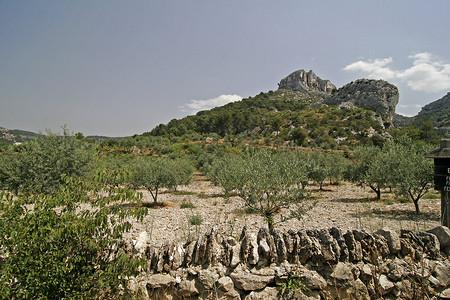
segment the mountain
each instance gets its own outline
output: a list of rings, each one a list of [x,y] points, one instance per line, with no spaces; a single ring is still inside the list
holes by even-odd
[[[11,130],[12,129],[7,129],[3,127],[0,127],[0,141],[7,143],[23,142],[34,139],[40,134],[28,131],[27,131],[15,129]],[[99,143],[105,140],[112,139],[119,139],[117,140],[129,138],[127,137],[113,137],[101,136],[97,136],[91,135],[93,136],[88,136],[85,138],[89,139],[94,140],[98,143]]]
[[[23,142],[34,139],[39,135],[33,132],[15,129],[13,130],[9,130],[5,128],[1,127],[0,128],[0,140],[8,143]]]
[[[241,137],[247,139],[263,138],[306,145],[328,148],[352,146],[362,139],[380,139],[389,135],[388,131],[392,123],[392,118],[398,99],[398,91],[396,87],[384,81],[368,80],[362,80],[351,83],[338,90],[330,81],[321,79],[312,71],[297,70],[280,81],[278,90],[264,93],[206,111],[199,112],[195,115],[173,120],[166,124],[160,124],[151,131],[143,134],[146,136],[181,136],[185,134],[216,134],[222,137],[229,135]],[[297,136],[302,136],[301,142]]]
[[[416,116],[412,117],[408,117],[397,115],[395,115],[394,122],[396,126],[401,128],[411,126],[418,128],[422,127],[425,123],[430,123],[438,134],[445,134],[450,132],[450,92],[445,96],[422,107],[421,111]]]
[[[399,98],[398,87],[383,80],[377,80],[361,79],[354,82],[349,83],[338,90],[330,96],[324,99],[324,104],[337,105],[349,105],[351,104],[370,109],[383,115],[391,122],[394,118],[396,105],[398,104]]]
[[[282,79],[278,85],[280,90],[284,89],[287,90],[297,91],[307,93],[330,94],[336,89],[335,85],[328,80],[324,80],[319,77],[311,70],[308,72],[302,69],[294,72]]]

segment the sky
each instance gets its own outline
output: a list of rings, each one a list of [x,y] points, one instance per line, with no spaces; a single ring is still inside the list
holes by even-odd
[[[349,0],[309,1],[297,0],[188,0],[66,0],[0,0],[0,127],[43,132],[48,129],[58,133],[65,124],[71,132],[81,132],[86,135],[125,136],[147,132],[159,124],[233,101],[277,89],[281,79],[298,69],[311,70],[323,79],[328,79],[338,87],[360,78],[383,79],[399,87],[400,96],[397,113],[410,116],[416,115],[422,106],[441,98],[450,91],[450,0],[386,0],[371,1]]]

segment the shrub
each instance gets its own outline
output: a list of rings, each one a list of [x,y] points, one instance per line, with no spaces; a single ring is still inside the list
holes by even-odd
[[[191,209],[195,208],[195,205],[193,203],[189,202],[182,202],[180,206],[181,209],[189,208]]]
[[[120,246],[122,234],[131,228],[129,217],[133,216],[140,220],[148,211],[143,208],[139,208],[140,196],[132,191],[103,183],[108,181],[106,172],[99,172],[94,181],[88,182],[84,180],[63,176],[63,184],[51,194],[36,194],[31,195],[21,194],[16,197],[4,192],[0,192],[0,222],[1,242],[0,255],[2,259],[0,271],[0,298],[5,299],[25,298],[30,299],[114,298],[128,294],[126,277],[137,275],[141,260],[130,258]],[[90,208],[80,210],[82,203]],[[134,204],[126,209],[123,203]]]
[[[202,219],[201,215],[194,215],[189,217],[189,224],[196,226],[201,225],[203,222],[203,217]]]

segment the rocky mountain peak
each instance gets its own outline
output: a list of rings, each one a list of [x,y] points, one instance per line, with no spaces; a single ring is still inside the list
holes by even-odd
[[[319,77],[311,70],[308,72],[302,69],[294,72],[282,79],[278,85],[280,87],[277,89],[283,89],[296,91],[303,92],[314,92],[322,94],[331,94],[333,90],[336,90],[336,87],[328,80],[324,80]]]
[[[392,123],[395,113],[395,109],[399,99],[399,93],[397,87],[383,80],[377,80],[361,79],[350,83],[341,88],[335,93],[324,100],[325,104],[333,105],[352,104],[370,109],[387,116]]]
[[[440,112],[446,109],[450,109],[450,91],[449,93],[440,99],[430,103],[424,106],[419,113],[419,115],[434,113]]]

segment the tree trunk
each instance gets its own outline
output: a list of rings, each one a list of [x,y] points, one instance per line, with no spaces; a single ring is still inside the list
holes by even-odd
[[[380,188],[376,188],[373,186],[368,186],[376,193],[377,197],[376,199],[379,200],[381,199],[381,190]]]
[[[413,202],[415,207],[416,213],[416,215],[419,215],[420,214],[419,203],[418,205],[419,199],[414,199]]]
[[[272,234],[273,234],[274,230],[274,224],[273,215],[266,215],[265,217],[268,225],[269,233]]]

